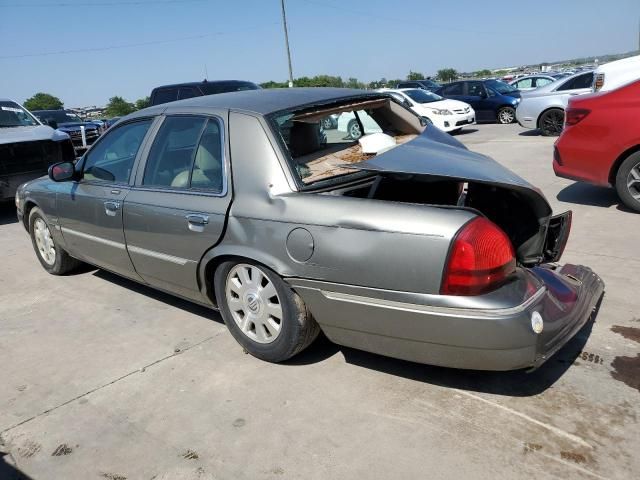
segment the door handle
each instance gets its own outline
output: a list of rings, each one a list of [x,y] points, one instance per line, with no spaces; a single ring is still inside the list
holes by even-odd
[[[188,226],[189,230],[197,232],[204,232],[204,226],[209,223],[209,217],[205,215],[197,214],[190,214],[186,216],[188,222]]]
[[[120,207],[120,203],[119,202],[111,201],[106,201],[105,203],[104,201],[105,213],[109,216],[115,216]]]

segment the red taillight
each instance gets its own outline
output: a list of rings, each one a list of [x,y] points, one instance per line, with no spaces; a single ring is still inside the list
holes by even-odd
[[[565,113],[565,126],[571,126],[575,125],[584,119],[590,112],[590,110],[584,109],[572,108],[568,108]]]
[[[454,240],[444,273],[441,289],[441,294],[450,295],[477,295],[493,289],[500,285],[507,277],[515,271],[516,264],[514,249],[509,239],[504,232],[493,223],[485,218],[478,217],[465,225]]]

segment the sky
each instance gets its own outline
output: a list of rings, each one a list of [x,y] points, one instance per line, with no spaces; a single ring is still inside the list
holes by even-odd
[[[239,79],[255,81],[287,80],[288,74],[279,0],[0,0],[0,95],[21,102],[40,90],[60,97],[67,107],[104,105],[111,96],[120,95],[131,101],[148,95],[153,87],[170,83],[215,79]],[[447,66],[463,71],[513,66],[578,57],[626,52],[637,49],[640,0],[563,0],[509,1],[447,0],[285,0],[294,77],[326,74],[353,77],[366,82],[383,78],[404,78],[410,69],[430,75]]]

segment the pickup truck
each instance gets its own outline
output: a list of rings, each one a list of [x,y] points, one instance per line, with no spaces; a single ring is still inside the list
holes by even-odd
[[[69,135],[63,132],[41,124],[39,120],[17,103],[9,99],[0,98],[0,202],[13,198],[17,188],[20,184],[47,174],[48,167],[52,164],[62,161],[74,160],[75,156],[74,148]]]
[[[89,122],[85,122],[79,117],[68,111],[60,109],[61,110],[45,110],[33,111],[33,114],[44,124],[67,133],[70,137],[74,147],[78,155],[82,154],[100,137],[100,129],[97,124]]]

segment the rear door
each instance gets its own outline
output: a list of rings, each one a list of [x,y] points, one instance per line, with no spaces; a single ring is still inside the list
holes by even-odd
[[[154,119],[138,119],[122,124],[107,132],[104,136],[84,157],[78,167],[82,169],[82,179],[75,182],[62,182],[57,185],[56,201],[62,233],[69,253],[88,262],[119,274],[138,279],[126,249],[123,227],[122,204],[130,189],[129,184],[135,164]]]
[[[462,101],[470,104],[476,112],[476,119],[481,121],[494,120],[495,118],[494,108],[489,93],[482,82],[478,81],[469,81],[465,83],[464,95]]]
[[[197,279],[198,265],[203,255],[221,239],[231,196],[228,180],[225,125],[222,112],[218,115],[169,114],[165,117],[152,143],[147,147],[146,162],[141,162],[137,172],[136,183],[127,197],[124,206],[124,228],[129,253],[139,275],[151,285],[193,299],[202,301]]]

